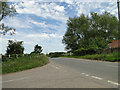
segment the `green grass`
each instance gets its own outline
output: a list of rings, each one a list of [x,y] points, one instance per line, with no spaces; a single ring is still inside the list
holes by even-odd
[[[44,55],[38,55],[40,56],[36,55],[31,55],[33,56],[26,56],[13,59],[11,59],[7,61],[2,63],[2,74],[10,73],[15,72],[21,71],[34,68],[37,67],[42,66],[48,63],[49,62],[48,58]]]
[[[119,58],[118,52],[112,52],[114,53],[106,54],[96,54],[92,55],[78,56],[62,56],[65,57],[75,58],[88,59],[92,59],[97,60],[106,61],[115,62],[120,61],[120,56]]]

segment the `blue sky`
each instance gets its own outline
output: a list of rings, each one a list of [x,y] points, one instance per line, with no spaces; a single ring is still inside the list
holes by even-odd
[[[62,38],[65,33],[66,29],[67,28],[66,23],[69,17],[80,16],[80,14],[84,13],[86,15],[90,16],[90,12],[96,12],[100,14],[106,11],[110,12],[112,14],[117,16],[117,5],[115,0],[83,0],[85,1],[79,0],[19,0],[17,1],[13,0],[9,0],[15,7],[18,13],[19,14],[13,17],[9,17],[5,18],[2,22],[3,22],[7,25],[14,27],[16,30],[15,35],[10,36],[8,35],[0,37],[0,44],[2,45],[0,48],[2,48],[2,52],[4,55],[7,46],[7,42],[9,39],[12,40],[24,41],[25,53],[29,53],[33,51],[34,46],[37,44],[41,45],[43,48],[43,53],[55,52],[55,51],[59,52],[61,51],[65,51],[65,45],[62,44]]]

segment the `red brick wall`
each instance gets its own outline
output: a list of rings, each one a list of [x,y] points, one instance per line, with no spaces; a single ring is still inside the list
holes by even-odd
[[[109,43],[109,47],[112,48],[119,48],[120,46],[120,40],[113,40],[112,43]]]

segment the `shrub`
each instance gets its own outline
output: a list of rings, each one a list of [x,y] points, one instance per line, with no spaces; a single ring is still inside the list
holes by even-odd
[[[4,62],[8,60],[10,58],[6,57],[8,56],[2,55],[2,61]]]
[[[51,58],[55,57],[59,57],[63,55],[65,53],[63,52],[51,52],[53,53],[49,53],[49,55]]]
[[[84,48],[80,48],[82,49],[78,49],[73,52],[73,55],[80,56],[86,55],[86,51],[88,51]]]

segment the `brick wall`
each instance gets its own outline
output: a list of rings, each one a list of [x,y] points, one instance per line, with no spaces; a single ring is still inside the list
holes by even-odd
[[[120,40],[113,40],[112,43],[109,43],[109,48],[120,48]]]

